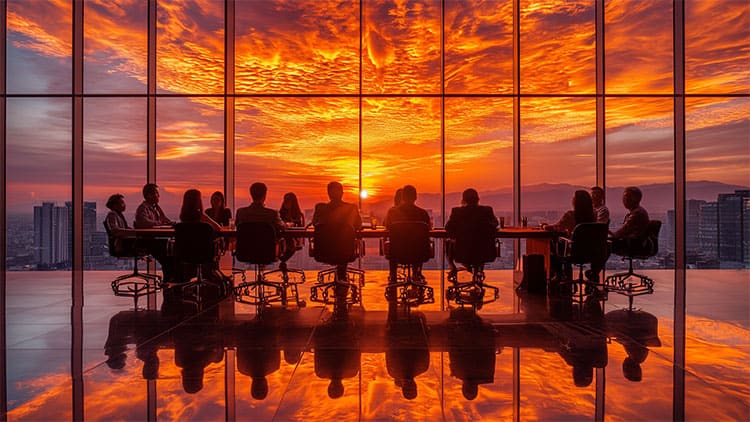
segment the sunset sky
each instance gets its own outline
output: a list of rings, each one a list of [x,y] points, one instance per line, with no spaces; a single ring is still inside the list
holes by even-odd
[[[258,179],[269,184],[269,203],[275,205],[286,190],[297,192],[305,209],[324,199],[327,181],[342,180],[352,202],[360,181],[372,201],[387,201],[398,186],[412,182],[423,193],[440,193],[442,113],[445,117],[445,191],[454,193],[472,185],[481,192],[512,188],[512,97],[491,97],[512,94],[512,1],[445,1],[445,49],[441,50],[441,1],[364,1],[360,24],[359,1],[236,1],[235,63],[236,118],[235,123],[235,196],[238,206],[247,202],[247,186]],[[595,98],[569,95],[596,94],[594,1],[521,1],[521,95],[521,124],[522,184],[567,183],[587,186],[595,183]],[[172,214],[185,188],[198,187],[207,199],[213,190],[223,190],[224,99],[188,95],[224,93],[224,4],[218,0],[158,1],[157,93],[186,95],[157,99],[157,183]],[[140,189],[146,178],[146,97],[147,56],[147,2],[139,0],[86,0],[84,15],[85,51],[85,92],[100,96],[85,98],[85,198],[102,204],[110,193],[124,192],[132,213],[140,200]],[[605,1],[606,93],[636,96],[606,98],[608,185],[673,183],[673,122],[672,1]],[[708,180],[750,186],[750,4],[743,0],[686,1],[686,87],[689,94],[741,94],[745,97],[691,97],[687,99],[688,180]],[[8,98],[8,210],[25,212],[44,200],[63,201],[70,198],[71,101],[67,97]],[[8,94],[71,94],[71,6],[69,0],[8,0]],[[441,94],[441,53],[444,57],[445,109],[441,110]],[[362,144],[359,150],[360,92]]]

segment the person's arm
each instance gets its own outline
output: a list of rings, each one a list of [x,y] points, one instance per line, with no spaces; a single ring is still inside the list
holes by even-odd
[[[215,231],[219,231],[221,230],[221,226],[215,221],[207,215],[205,213],[201,213],[200,216],[200,221],[209,224]]]
[[[354,214],[354,219],[353,224],[354,222],[354,227],[356,230],[360,230],[362,226],[362,221],[357,206],[352,204],[352,210]]]
[[[496,216],[492,207],[486,207],[489,219],[489,222],[492,227],[496,228],[499,226],[499,222]]]
[[[150,228],[160,224],[154,217],[146,205],[143,202],[136,210],[135,220],[134,224],[136,228]]]
[[[110,235],[115,238],[133,237],[135,234],[134,230],[127,227],[122,227],[121,223],[116,214],[110,212],[106,218],[107,225],[110,231]]]

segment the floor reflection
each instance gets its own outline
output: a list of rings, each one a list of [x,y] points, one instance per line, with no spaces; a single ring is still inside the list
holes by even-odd
[[[83,395],[87,419],[294,420],[312,418],[353,420],[404,419],[408,420],[527,419],[609,418],[670,419],[672,402],[672,321],[663,315],[664,307],[639,300],[634,310],[628,310],[625,302],[591,300],[579,305],[567,299],[528,294],[516,295],[511,288],[501,289],[501,300],[476,313],[469,307],[440,310],[439,304],[413,309],[383,304],[381,281],[375,276],[364,301],[374,306],[353,307],[345,312],[328,307],[274,307],[258,313],[255,308],[228,300],[199,304],[174,298],[158,302],[154,310],[123,310],[105,317],[112,307],[111,302],[100,310],[102,323],[87,324],[87,357]],[[29,381],[38,385],[53,376],[58,385],[33,395],[10,411],[10,419],[58,419],[68,413],[59,406],[77,399],[62,371],[45,369],[42,376]],[[730,390],[731,401],[714,415],[731,419],[750,415],[747,385]],[[741,374],[706,374],[717,379],[746,379],[748,364],[747,341],[731,350],[715,349],[714,359],[727,359],[734,352]],[[686,398],[715,398],[732,385],[697,386],[699,374],[688,374]],[[497,286],[512,283],[512,272],[493,273]],[[8,360],[13,363],[24,348],[8,349]],[[748,329],[739,327],[734,335],[747,340]],[[67,352],[63,348],[47,350],[51,357]],[[639,400],[624,404],[621,398],[636,395]]]

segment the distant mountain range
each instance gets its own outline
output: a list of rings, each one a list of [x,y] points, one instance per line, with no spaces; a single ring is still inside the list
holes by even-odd
[[[530,212],[538,212],[550,210],[561,210],[570,209],[573,192],[580,189],[586,190],[591,187],[567,184],[536,184],[522,187],[522,208]],[[670,209],[674,209],[674,201],[673,184],[662,183],[638,186],[643,191],[644,198],[642,203],[650,213],[661,214]],[[732,193],[736,190],[749,189],[749,187],[709,181],[698,181],[686,183],[686,198],[709,201],[716,201],[719,193]],[[497,190],[480,192],[480,203],[493,206],[496,212],[510,214],[512,207],[512,191],[508,189]],[[619,186],[606,188],[607,203],[611,211],[620,214],[622,192],[624,188]],[[441,205],[439,194],[431,194],[419,194],[417,204],[425,209],[439,210]],[[451,207],[460,206],[461,192],[451,192],[446,195],[446,213]],[[371,204],[372,211],[377,215],[384,215],[392,204],[389,200]]]

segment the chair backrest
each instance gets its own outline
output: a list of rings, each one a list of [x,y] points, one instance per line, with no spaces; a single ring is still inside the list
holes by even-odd
[[[207,264],[213,262],[216,251],[214,241],[214,236],[213,229],[209,224],[201,222],[194,222],[186,223],[177,223],[174,228],[175,232],[174,252],[177,259],[183,262],[191,264]]]
[[[429,224],[422,221],[400,221],[389,224],[388,233],[390,244],[390,248],[389,259],[399,264],[420,264],[428,261],[432,256],[432,250],[430,242]]]
[[[639,249],[631,256],[638,259],[646,259],[655,256],[658,252],[658,239],[662,223],[658,220],[649,220],[646,231],[646,235],[641,244]]]
[[[316,224],[314,228],[313,243],[313,256],[316,261],[332,265],[338,265],[353,262],[357,257],[357,245],[356,232],[353,226],[345,223],[339,224],[331,223],[333,224]]]
[[[237,225],[237,233],[235,255],[236,259],[242,262],[258,265],[266,265],[275,262],[277,258],[277,235],[275,227],[272,224],[264,222],[248,222]]]
[[[581,264],[586,263],[595,263],[602,264],[606,262],[609,254],[607,241],[608,231],[608,227],[606,223],[583,223],[576,225],[571,238],[571,245],[570,258],[573,263]]]
[[[147,252],[137,250],[135,242],[136,238],[115,238],[112,233],[106,219],[103,223],[108,239],[108,244],[109,254],[113,257],[120,258],[142,256],[147,255]]]
[[[495,261],[497,252],[495,242],[497,229],[493,226],[484,222],[467,222],[461,226],[461,230],[455,233],[453,237],[454,243],[452,254],[455,261],[463,264],[478,265]]]

